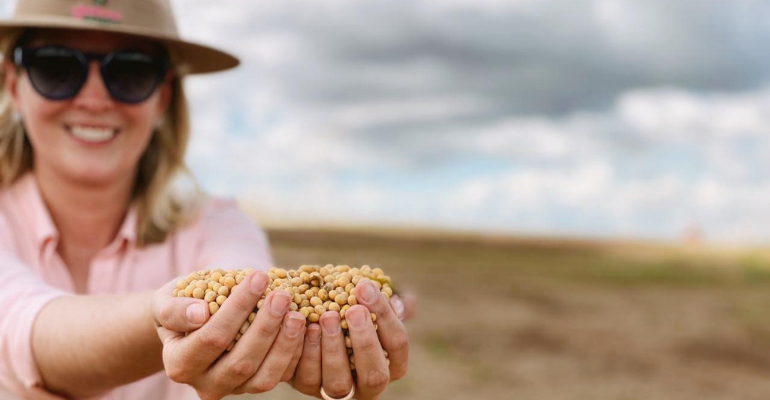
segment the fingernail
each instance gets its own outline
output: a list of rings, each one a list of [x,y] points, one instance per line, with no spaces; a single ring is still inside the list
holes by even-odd
[[[320,322],[326,334],[332,335],[337,333],[341,330],[340,323],[339,314],[331,312],[333,313],[325,313],[325,317],[320,319]]]
[[[397,316],[400,320],[404,318],[404,313],[405,311],[403,302],[401,301],[399,297],[395,296],[391,298],[391,303]]]
[[[200,304],[191,304],[186,309],[186,317],[190,323],[195,324],[202,324],[205,319],[205,311]]]
[[[278,290],[273,296],[271,303],[271,310],[274,315],[277,316],[284,314],[287,310],[289,306],[291,299],[288,293],[282,290]]]
[[[267,275],[263,271],[255,274],[251,281],[251,289],[254,294],[262,294],[265,290],[268,284],[268,279]]]
[[[320,341],[320,328],[316,326],[318,325],[313,324],[308,327],[307,338],[308,336],[308,341],[313,344],[318,344]]]
[[[371,281],[364,281],[361,292],[362,299],[365,303],[369,304],[373,304],[377,300],[378,292],[374,285]]]
[[[351,308],[346,312],[345,316],[348,321],[349,325],[356,328],[360,328],[364,327],[369,315],[365,312],[365,308],[361,306]]]
[[[284,328],[286,331],[286,336],[292,338],[297,336],[300,332],[302,327],[305,323],[305,318],[299,318],[295,316],[291,316],[285,320],[284,324]]]

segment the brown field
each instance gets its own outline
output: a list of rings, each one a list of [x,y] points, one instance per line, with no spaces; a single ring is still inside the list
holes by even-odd
[[[418,314],[408,325],[412,345],[409,375],[389,387],[382,399],[654,400],[770,399],[770,258],[765,251],[690,249],[655,244],[582,242],[573,240],[489,239],[462,237],[282,230],[269,232],[276,260],[280,266],[293,267],[308,263],[380,266],[393,277],[399,290],[411,290],[419,295]],[[306,398],[282,386],[276,392],[258,398],[293,399]]]

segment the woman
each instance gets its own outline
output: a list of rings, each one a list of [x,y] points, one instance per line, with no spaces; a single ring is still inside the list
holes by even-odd
[[[353,384],[337,313],[325,313],[319,323],[306,327],[302,315],[288,310],[290,299],[280,290],[266,296],[270,312],[258,314],[253,326],[229,353],[224,351],[263,293],[269,280],[263,271],[251,274],[241,285],[213,318],[202,300],[170,296],[177,277],[207,266],[266,269],[273,264],[265,235],[229,201],[204,197],[182,162],[188,139],[187,112],[182,82],[186,74],[220,71],[235,67],[239,61],[226,53],[179,39],[168,0],[19,0],[14,18],[0,22],[3,58],[0,100],[0,269],[8,283],[0,294],[0,399],[55,399],[60,398],[151,399],[220,398],[229,394],[266,392],[287,380],[301,393],[328,398],[377,398],[389,382],[406,374],[408,341],[400,319],[411,312],[411,303],[370,294],[371,284],[355,288],[363,306],[353,306],[347,314],[356,352],[357,386]],[[369,311],[378,314],[379,332],[370,323]],[[184,176],[193,185],[174,185]],[[382,356],[382,349],[389,351],[390,367]]]

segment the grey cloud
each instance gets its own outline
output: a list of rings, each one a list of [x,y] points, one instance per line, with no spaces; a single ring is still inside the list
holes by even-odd
[[[617,13],[629,12],[623,21],[611,13],[601,17],[600,5],[606,1],[543,1],[535,13],[486,12],[482,9],[465,12],[449,12],[438,6],[430,13],[413,1],[376,1],[333,7],[320,3],[286,2],[274,12],[254,15],[255,37],[262,31],[284,30],[300,35],[308,52],[306,62],[291,66],[276,78],[282,80],[288,96],[307,105],[363,101],[375,98],[395,99],[429,95],[474,94],[490,99],[490,112],[502,115],[545,114],[563,114],[579,109],[595,109],[608,106],[619,93],[638,87],[672,85],[694,90],[743,90],[754,87],[767,79],[768,63],[764,48],[770,36],[762,21],[768,14],[768,6],[746,1],[711,1],[705,2],[658,0],[639,2],[617,2]],[[410,69],[420,60],[432,63],[442,78],[421,84],[409,80]],[[360,73],[373,66],[389,69],[412,84],[406,87],[370,79]]]
[[[228,80],[227,91],[269,92],[281,109],[276,112],[292,119],[313,119],[313,126],[335,132],[357,149],[396,160],[384,167],[426,168],[474,156],[500,157],[527,163],[543,162],[523,151],[502,156],[456,147],[447,137],[457,133],[472,141],[477,131],[508,119],[538,116],[552,119],[557,126],[577,113],[611,113],[606,119],[594,118],[594,130],[574,139],[591,143],[584,149],[577,149],[562,160],[544,160],[551,163],[570,163],[581,157],[610,157],[622,163],[648,165],[647,154],[659,146],[659,138],[640,137],[638,131],[612,118],[618,97],[630,91],[652,87],[674,87],[695,93],[748,91],[767,82],[770,60],[765,54],[765,43],[770,42],[770,25],[763,23],[770,13],[770,5],[757,1],[734,1],[646,0],[642,1],[542,0],[524,9],[515,7],[487,8],[482,4],[462,8],[403,0],[375,0],[366,2],[233,2],[237,18],[206,1],[195,3],[186,12],[207,16],[208,32],[187,29],[192,34],[210,35],[245,57],[244,67]],[[350,106],[373,107],[382,102],[406,103],[453,97],[478,99],[484,106],[469,111],[401,119],[371,118],[353,126],[337,125],[338,115]],[[279,42],[276,57],[287,57],[273,66],[274,59],[253,53],[264,38],[278,35],[292,40],[284,55]],[[566,127],[563,135],[573,135],[574,131]]]

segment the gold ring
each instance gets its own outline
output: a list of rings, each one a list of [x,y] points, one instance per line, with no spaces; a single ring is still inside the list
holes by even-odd
[[[345,397],[337,399],[332,397],[325,393],[325,392],[322,385],[320,392],[323,399],[328,400],[351,400],[355,392],[355,385],[354,383],[350,391]]]

